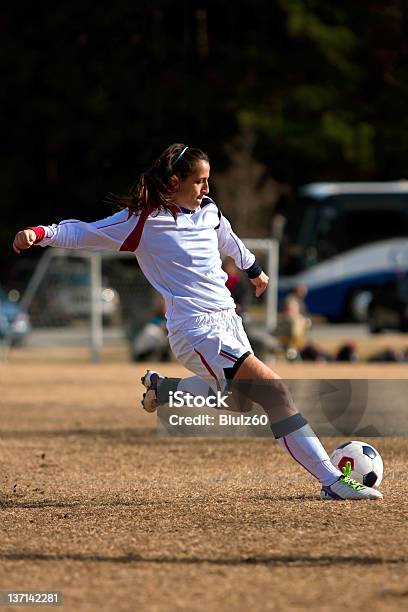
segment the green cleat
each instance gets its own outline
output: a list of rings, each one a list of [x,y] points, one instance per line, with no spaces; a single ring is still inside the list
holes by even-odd
[[[351,464],[348,460],[342,470],[343,474],[336,482],[329,486],[323,486],[321,492],[320,497],[323,499],[346,500],[377,499],[380,499],[384,496],[377,490],[363,485],[350,477],[351,471]]]

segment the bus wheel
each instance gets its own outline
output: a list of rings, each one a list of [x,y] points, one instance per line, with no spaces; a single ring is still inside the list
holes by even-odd
[[[372,292],[369,290],[364,290],[360,289],[353,292],[350,296],[348,302],[348,316],[352,321],[359,322],[366,322],[368,314],[368,307],[371,301],[372,297]]]

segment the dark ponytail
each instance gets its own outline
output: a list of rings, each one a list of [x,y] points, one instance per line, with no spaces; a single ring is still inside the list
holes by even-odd
[[[147,171],[141,174],[137,182],[129,191],[129,195],[122,196],[109,193],[106,199],[109,203],[113,203],[122,208],[127,208],[133,215],[149,208],[168,210],[176,220],[176,214],[174,210],[174,195],[177,190],[178,182],[174,179],[177,177],[182,180],[192,173],[197,162],[202,161],[210,162],[208,156],[200,149],[189,147],[180,143],[176,143],[167,148]]]

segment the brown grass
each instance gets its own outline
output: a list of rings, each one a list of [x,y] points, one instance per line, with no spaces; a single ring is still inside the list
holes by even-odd
[[[122,363],[87,364],[78,353],[76,360],[31,363],[21,355],[0,366],[2,428],[0,439],[2,466],[0,474],[0,589],[63,591],[64,610],[197,610],[216,611],[255,610],[352,609],[389,610],[406,609],[408,597],[408,532],[405,496],[406,492],[407,438],[374,440],[386,463],[382,502],[325,502],[318,500],[319,486],[270,440],[250,439],[157,438],[154,417],[138,409],[142,389],[138,381],[145,368]],[[278,370],[284,377],[314,378],[378,377],[406,378],[406,366],[298,366],[279,364]],[[184,369],[171,363],[160,369],[173,376],[183,375]],[[333,448],[339,439],[324,440],[328,448]]]

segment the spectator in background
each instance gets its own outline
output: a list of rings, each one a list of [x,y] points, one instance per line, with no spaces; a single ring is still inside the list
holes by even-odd
[[[358,351],[357,344],[352,341],[348,341],[338,349],[336,356],[336,361],[345,362],[357,362],[361,359]]]
[[[307,314],[306,306],[304,301],[307,291],[306,286],[300,285],[287,295],[284,301],[282,311],[279,315],[277,328],[275,334],[285,349],[293,349],[299,352],[305,345],[307,334],[311,327],[311,321]]]
[[[159,296],[153,308],[152,315],[148,322],[141,328],[131,341],[131,357],[133,361],[137,362],[153,360],[163,362],[171,360],[171,355],[170,348],[166,331],[165,305],[163,297]]]
[[[296,309],[302,316],[306,317],[310,316],[305,302],[308,290],[305,285],[297,285],[286,297],[284,301],[284,306],[283,310],[285,311],[286,309],[291,310],[293,302],[297,305]]]

